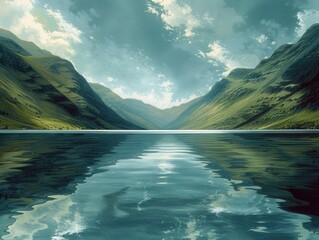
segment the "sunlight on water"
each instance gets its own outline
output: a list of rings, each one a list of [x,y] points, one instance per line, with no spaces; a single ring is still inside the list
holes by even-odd
[[[0,164],[7,171],[1,171],[0,226],[2,233],[2,239],[50,239],[56,240],[73,239],[271,239],[317,239],[319,228],[318,185],[319,171],[319,147],[317,135],[289,136],[228,134],[224,135],[133,135],[105,135],[101,134],[55,135],[9,135],[2,135]]]

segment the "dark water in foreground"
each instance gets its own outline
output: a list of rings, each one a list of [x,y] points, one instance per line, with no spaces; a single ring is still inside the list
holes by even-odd
[[[121,239],[244,239],[319,239],[319,134],[286,134],[282,133],[252,134],[237,133],[211,134],[88,134],[0,134],[0,236],[4,239],[50,239],[54,240],[73,239],[110,239],[114,240]]]

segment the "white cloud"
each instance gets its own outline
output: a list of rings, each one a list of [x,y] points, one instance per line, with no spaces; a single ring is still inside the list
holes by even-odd
[[[35,0],[13,0],[9,1],[4,1],[10,4],[15,7],[19,7],[18,6],[25,10],[32,10],[33,6],[35,2]]]
[[[268,40],[268,37],[264,34],[262,34],[258,36],[253,39],[260,43],[263,43]]]
[[[197,97],[199,97],[194,94],[193,94],[187,98],[183,98],[178,100],[173,100],[173,93],[171,89],[172,84],[173,83],[169,81],[165,81],[160,85],[161,89],[161,95],[158,95],[154,88],[149,92],[145,94],[134,92],[132,92],[126,91],[124,87],[118,87],[111,90],[120,96],[125,99],[130,98],[137,99],[149,104],[150,104],[161,109],[164,109],[179,105],[190,101]]]
[[[46,5],[45,7],[41,8],[38,7],[35,12],[36,0],[5,0],[1,3],[0,18],[0,26],[12,32],[22,39],[34,42],[37,45],[42,48],[50,51],[54,54],[67,58],[75,55],[74,44],[81,43],[81,31],[79,30],[70,23],[66,21],[61,12],[53,10]]]
[[[53,17],[58,26],[58,30],[60,31],[55,31],[50,34],[54,35],[54,34],[58,37],[64,37],[70,41],[76,43],[81,43],[80,37],[81,33],[81,31],[73,26],[73,25],[67,22],[59,11],[55,11],[50,8],[47,5],[45,8],[48,14],[49,15]]]
[[[160,86],[166,89],[166,90],[170,90],[170,89],[173,84],[171,81],[167,80],[163,82]]]
[[[205,53],[201,51],[199,52],[199,56],[204,56],[209,60],[207,61],[213,64],[216,64],[216,62],[223,64],[225,66],[226,70],[223,74],[223,76],[227,75],[230,71],[240,66],[240,64],[232,59],[230,55],[230,53],[226,48],[221,45],[220,41],[214,41],[208,45],[209,51],[210,52]]]
[[[206,12],[203,16],[203,21],[208,24],[211,25],[212,25],[215,19],[212,17],[207,13]]]
[[[108,81],[106,82],[113,82],[114,80],[114,78],[110,76],[107,76],[106,80]]]
[[[297,12],[298,26],[295,31],[299,37],[303,35],[310,26],[316,23],[319,23],[319,10],[305,10],[301,12]]]
[[[152,0],[150,1],[162,8],[162,12],[160,15],[163,21],[166,25],[166,29],[170,30],[176,28],[183,27],[184,31],[183,35],[186,37],[190,37],[195,36],[194,29],[200,27],[201,23],[199,19],[195,17],[192,13],[192,8],[186,4],[182,5],[178,4],[176,0]],[[149,4],[148,7],[148,11],[157,15],[159,15],[159,13],[153,6]]]
[[[150,4],[148,2],[147,7],[147,11],[150,13],[154,14],[158,16],[159,14],[158,10]]]

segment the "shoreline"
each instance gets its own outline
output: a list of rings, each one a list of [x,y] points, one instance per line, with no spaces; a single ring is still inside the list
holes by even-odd
[[[276,129],[274,130],[0,130],[0,134],[84,134],[142,134],[263,134],[267,133],[272,134],[279,134],[283,133],[288,134],[299,134],[308,133],[319,134],[319,129]]]

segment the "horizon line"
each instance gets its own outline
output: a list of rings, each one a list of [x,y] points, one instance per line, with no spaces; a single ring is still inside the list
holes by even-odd
[[[95,134],[233,134],[238,133],[245,134],[268,133],[288,133],[292,134],[297,133],[319,133],[319,129],[263,129],[255,130],[257,129],[251,130],[95,130],[91,129],[79,130],[42,130],[39,129],[35,130],[0,130],[0,134],[39,134],[43,133],[52,134],[80,134],[84,133]]]

